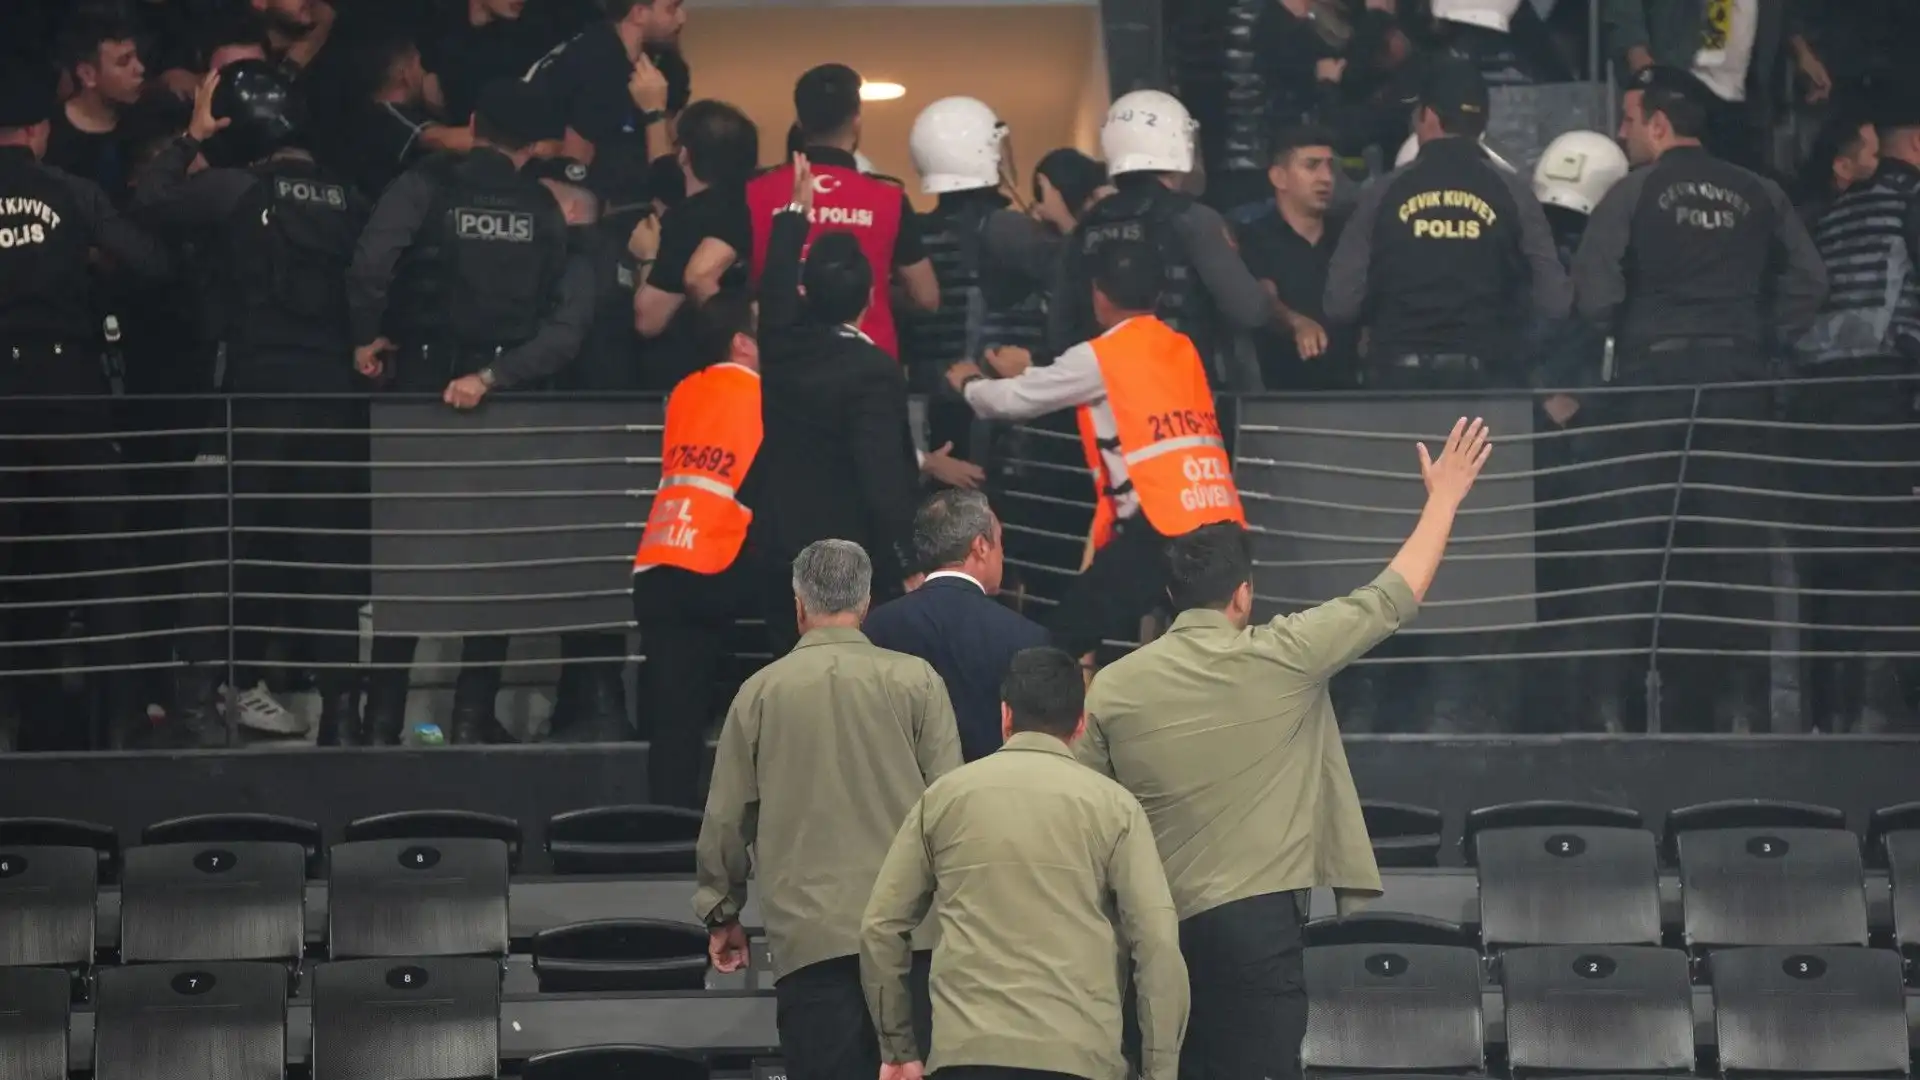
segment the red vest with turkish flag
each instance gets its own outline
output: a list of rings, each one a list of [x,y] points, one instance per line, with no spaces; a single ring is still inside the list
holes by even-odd
[[[902,218],[902,191],[896,186],[860,173],[857,169],[814,163],[814,205],[808,247],[825,232],[839,230],[854,234],[871,267],[874,285],[873,300],[859,329],[890,355],[898,359],[898,337],[891,300],[891,269]],[[748,184],[747,201],[754,237],[751,277],[756,289],[764,272],[773,219],[777,212],[792,202],[793,169],[790,163],[767,171]]]

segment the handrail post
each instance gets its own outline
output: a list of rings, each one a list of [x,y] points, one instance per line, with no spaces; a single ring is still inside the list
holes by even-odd
[[[238,745],[238,713],[235,705],[239,696],[237,677],[237,543],[235,469],[235,426],[232,395],[223,397],[223,411],[225,419],[226,509],[227,550],[227,621],[226,678],[228,707],[225,711],[228,748]]]
[[[1656,735],[1662,732],[1661,701],[1661,681],[1658,665],[1658,651],[1665,593],[1667,586],[1690,455],[1698,425],[1703,389],[1696,387],[1693,394],[1671,506],[1666,539],[1662,554],[1660,573],[1656,588],[1646,682],[1647,734]]]

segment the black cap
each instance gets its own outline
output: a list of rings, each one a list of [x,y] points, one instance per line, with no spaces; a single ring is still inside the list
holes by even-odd
[[[0,71],[0,129],[26,128],[50,119],[56,106],[55,78],[52,72],[30,63],[4,64],[4,71]]]
[[[1692,73],[1680,68],[1663,65],[1651,65],[1631,74],[1622,91],[1658,91],[1672,94],[1683,99],[1704,105],[1711,103],[1712,97],[1711,92],[1699,78]]]
[[[476,101],[475,114],[488,126],[503,136],[524,145],[563,138],[566,126],[560,110],[548,94],[518,79],[503,78],[492,81],[482,88]]]
[[[1432,109],[1444,119],[1476,117],[1483,127],[1489,112],[1489,93],[1484,77],[1476,64],[1470,60],[1453,54],[1441,54],[1431,58],[1422,73],[1415,102],[1419,106]]]

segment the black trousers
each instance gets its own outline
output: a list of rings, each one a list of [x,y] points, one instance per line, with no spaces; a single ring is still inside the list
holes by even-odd
[[[782,977],[775,985],[777,1024],[788,1080],[844,1080],[876,1076],[881,1064],[877,1033],[865,1000],[858,956],[845,956],[809,965]],[[927,986],[932,954],[916,952],[909,977],[915,1035],[924,1056],[931,1044],[931,1007]]]
[[[1794,466],[1792,489],[1807,496],[1794,501],[1793,523],[1803,595],[1798,620],[1816,627],[1802,638],[1802,649],[1824,653],[1910,652],[1920,649],[1920,600],[1895,594],[1912,589],[1913,554],[1860,549],[1913,548],[1920,533],[1920,510],[1912,496],[1911,462],[1920,461],[1920,432],[1911,428],[1920,417],[1915,401],[1920,385],[1909,379],[1893,382],[1813,384],[1791,388],[1789,413],[1794,421],[1821,427],[1795,432],[1794,458],[1816,464]],[[1897,661],[1820,656],[1810,663],[1816,716],[1832,731],[1869,709],[1911,720],[1898,697]],[[1908,360],[1894,358],[1831,363],[1810,370],[1814,377],[1902,376],[1912,369]]]
[[[1055,644],[1076,657],[1098,650],[1104,640],[1134,641],[1139,633],[1139,619],[1168,604],[1167,592],[1166,537],[1154,529],[1140,513],[1118,524],[1113,538],[1097,551],[1091,564],[1073,582],[1047,624]]]
[[[1300,1080],[1299,1054],[1307,1023],[1307,1002],[1302,965],[1301,904],[1293,892],[1262,895],[1228,903],[1180,922],[1180,943],[1190,978],[1191,1013],[1179,1065],[1180,1080]]]
[[[1581,601],[1582,614],[1593,618],[1588,647],[1633,651],[1587,664],[1586,692],[1595,699],[1617,698],[1630,705],[1644,699],[1644,682],[1657,619],[1665,730],[1710,731],[1738,712],[1758,723],[1767,704],[1769,629],[1756,624],[1773,619],[1770,534],[1783,504],[1753,491],[1782,490],[1779,466],[1758,458],[1774,449],[1770,429],[1750,425],[1772,419],[1772,395],[1769,389],[1684,389],[1592,395],[1592,426],[1636,425],[1625,430],[1593,431],[1578,440],[1581,459],[1598,466],[1585,471],[1596,528],[1582,533],[1593,584],[1604,588]],[[1623,357],[1623,372],[1666,372],[1664,380],[1732,381],[1751,369],[1753,356],[1745,351],[1713,346]],[[1743,652],[1751,655],[1708,655],[1704,652]]]
[[[651,722],[647,797],[651,803],[699,809],[706,730],[717,713],[720,680],[729,661],[728,645],[736,620],[754,610],[757,569],[743,556],[722,574],[702,575],[672,567],[658,567],[634,576],[633,593],[635,615],[646,660],[640,671],[641,695]]]
[[[62,666],[59,646],[50,643],[64,636],[68,609],[81,611],[89,640],[82,646],[86,666],[112,668],[136,663],[141,655],[137,598],[141,590],[128,530],[127,492],[113,410],[95,352],[69,344],[0,344],[0,673]],[[132,710],[135,681],[123,674],[103,673],[109,712],[123,719]],[[86,739],[65,738],[61,744],[85,743]]]

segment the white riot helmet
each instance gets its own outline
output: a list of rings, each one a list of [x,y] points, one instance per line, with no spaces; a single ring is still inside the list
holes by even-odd
[[[1420,150],[1418,135],[1409,135],[1397,152],[1394,163],[1394,168],[1401,168],[1415,160]],[[1517,173],[1517,169],[1486,143],[1483,135],[1480,140],[1481,148],[1493,163],[1509,172]]]
[[[1542,205],[1557,206],[1589,216],[1607,192],[1630,171],[1628,159],[1613,139],[1594,131],[1574,131],[1559,136],[1549,144],[1534,171],[1533,190]]]
[[[1127,93],[1111,105],[1101,132],[1101,145],[1110,176],[1147,171],[1185,174],[1193,171],[1195,160],[1195,134],[1197,127],[1185,106],[1172,96],[1161,91],[1144,90]]]
[[[1511,21],[1523,0],[1432,0],[1431,6],[1433,15],[1438,19],[1492,30],[1502,33],[1508,33]]]
[[[911,130],[909,145],[915,167],[921,176],[923,193],[933,195],[972,190],[997,188],[1001,182],[1002,148],[1008,128],[985,103],[970,97],[958,96],[939,99],[920,113]]]

